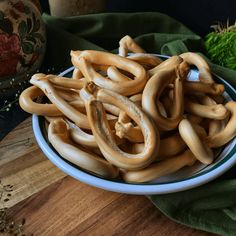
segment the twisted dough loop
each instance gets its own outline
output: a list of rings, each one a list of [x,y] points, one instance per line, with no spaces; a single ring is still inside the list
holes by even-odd
[[[137,143],[141,143],[144,142],[144,138],[142,132],[138,126],[134,126],[130,118],[125,112],[121,110],[119,114],[118,122],[115,124],[116,135],[121,138],[125,138],[134,143],[139,142]],[[142,94],[138,94],[131,96],[129,99],[133,102],[139,106],[141,102],[142,96]]]
[[[228,115],[229,114],[227,109],[226,109],[224,105],[220,104],[207,105],[203,105],[198,103],[193,102],[190,100],[186,100],[185,98],[185,110],[191,114],[196,115],[202,117],[219,120],[225,119]]]
[[[179,155],[159,162],[154,164],[152,164],[146,168],[136,171],[128,171],[124,173],[123,174],[122,178],[123,177],[126,182],[135,183],[139,183],[151,181],[162,176],[175,172],[185,166],[190,166],[194,164],[196,160],[196,159],[192,152],[188,150],[183,153]]]
[[[169,70],[160,70],[149,79],[144,89],[142,99],[142,107],[145,112],[155,121],[157,126],[162,130],[171,130],[175,129],[182,118],[183,114],[183,101],[182,82],[184,78],[180,78],[179,73],[176,76],[176,67],[170,67]],[[156,104],[165,88],[166,88],[168,84],[175,82],[175,86],[176,88],[175,92],[174,107],[174,112],[172,117],[168,118],[163,116],[157,107]],[[187,75],[189,68],[187,67],[185,71],[185,76]]]
[[[173,56],[164,61],[160,64],[157,66],[153,68],[148,71],[149,75],[152,76],[158,72],[163,69],[175,67],[176,65],[180,65],[183,61],[183,59],[181,57],[177,56]]]
[[[44,116],[54,117],[55,116],[60,116],[64,114],[53,104],[43,104],[33,101],[37,98],[45,95],[43,91],[39,88],[35,86],[31,86],[24,90],[21,94],[19,99],[19,103],[22,109],[27,112],[33,114]],[[83,101],[79,100],[73,101],[74,100],[70,101],[69,100],[69,104],[75,108],[81,111],[84,108]],[[68,94],[64,92],[57,90],[57,93],[65,99],[67,98]],[[74,93],[70,92],[72,96],[73,94]]]
[[[129,58],[131,60],[135,61],[147,68],[151,67],[155,67],[162,63],[162,60],[156,56],[150,55],[152,54],[142,53],[134,53],[136,54],[132,54],[126,57]]]
[[[123,57],[126,57],[129,51],[136,53],[145,53],[145,50],[140,47],[129,35],[127,35],[123,37],[119,42],[120,47],[119,48],[119,55]]]
[[[73,79],[81,80],[79,79],[83,78],[83,74],[81,72],[78,68],[74,68],[72,76],[72,80]]]
[[[20,96],[19,101],[19,103],[22,109],[27,112],[33,114],[45,116],[59,116],[63,113],[57,109],[54,104],[42,104],[32,101],[39,97],[44,95],[44,93],[42,90],[35,86],[31,86],[23,91]]]
[[[131,79],[123,74],[114,66],[109,66],[107,70],[107,75],[111,80],[121,82],[130,81]]]
[[[49,81],[53,84],[58,85],[64,88],[77,89],[81,89],[83,87],[85,80],[83,79],[75,79],[75,80],[68,78],[56,76],[51,75],[48,79],[49,79]]]
[[[98,145],[95,138],[92,134],[87,133],[81,129],[73,123],[66,119],[66,123],[68,124],[70,131],[70,136],[73,141],[81,145],[84,145],[85,147],[94,148],[98,148]],[[123,143],[124,140],[121,139],[117,136],[115,136],[115,140],[117,144],[118,145],[122,143]],[[113,126],[110,121],[109,124],[109,125],[113,127],[114,127],[115,123]],[[106,116],[108,117],[107,114]],[[114,132],[113,130],[112,133]]]
[[[208,84],[201,82],[199,82],[185,81],[184,86],[183,85],[185,94],[202,93],[217,95],[222,95],[225,90],[224,86],[223,84],[219,84],[213,83]]]
[[[144,87],[146,83],[147,79],[147,74],[145,70],[141,65],[126,58],[113,54],[105,52],[96,51],[90,50],[83,51],[71,51],[72,61],[73,65],[81,70],[88,82],[92,81],[93,82],[100,87],[108,89],[119,93],[126,96],[135,94],[141,91]],[[97,72],[95,70],[91,64],[97,64],[102,65],[115,66],[119,69],[129,72],[135,76],[134,80],[127,81],[122,83],[118,83],[107,78],[106,78]]]
[[[64,105],[72,114],[75,109],[78,116],[77,118],[74,114],[73,119],[75,120],[79,120],[78,123],[82,128],[89,128],[88,122],[86,116],[82,113],[85,109],[83,100],[80,98],[79,94],[74,91],[67,90],[63,91],[52,86],[51,82],[51,78],[56,78],[56,76],[51,75],[47,76],[43,74],[35,74],[30,82],[38,84],[40,80],[43,81],[42,90],[38,87],[32,86],[24,90],[21,94],[19,100],[20,105],[22,109],[29,113],[43,116],[54,117],[65,115],[67,114],[66,111],[61,108],[63,112],[55,105],[61,106]],[[45,94],[49,96],[51,101],[57,101],[57,103],[47,104],[41,104],[33,101],[39,97],[45,95]],[[117,115],[119,114],[119,109],[110,105],[104,104],[106,110]],[[113,116],[108,114],[107,117],[111,126],[114,127],[117,120],[117,118]],[[59,96],[60,100],[56,100]],[[49,89],[45,88],[49,86]],[[53,93],[50,92],[53,91]]]
[[[209,147],[214,147],[214,148],[222,146],[228,142],[236,136],[236,121],[235,123],[236,115],[236,102],[232,101],[229,102],[225,104],[225,106],[230,112],[231,114],[231,116],[229,120],[224,129],[217,133],[209,136],[208,138],[207,136],[206,142]]]
[[[209,121],[208,134],[210,136],[215,135],[213,134],[219,133],[222,129],[223,131],[224,125],[224,120],[219,120],[213,119]],[[214,99],[211,98],[211,97],[204,95],[206,96],[201,96],[198,98],[203,105],[215,105],[217,104]]]
[[[160,100],[161,101],[157,101],[158,110],[159,109],[161,114],[165,117],[171,117],[173,113],[173,100],[166,94],[162,96],[161,96]],[[160,106],[159,102],[163,105],[163,108]],[[164,108],[164,110],[162,109]]]
[[[187,63],[191,65],[195,65],[198,68],[199,72],[199,80],[204,83],[214,83],[214,81],[211,74],[209,66],[205,60],[199,55],[195,53],[189,52],[185,52],[187,53],[180,54],[180,57],[184,59]]]
[[[48,79],[52,76],[47,76],[43,74],[36,74],[31,78],[30,82],[38,87],[42,90],[52,103],[54,103],[57,108],[70,119],[76,123],[79,127],[87,129],[91,129],[89,123],[87,119],[87,116],[77,110],[66,101],[60,97]]]
[[[196,158],[201,162],[205,164],[210,164],[213,162],[213,158],[214,158],[212,150],[209,148],[203,143],[198,135],[192,125],[187,119],[183,119],[179,124],[179,132],[182,138],[185,142]]]
[[[137,143],[141,143],[144,142],[144,138],[142,132],[139,127],[136,126],[136,128],[131,122],[125,123],[123,123],[118,121],[115,125],[116,135],[120,138],[124,138],[130,141],[131,142]]]
[[[118,174],[118,169],[103,159],[102,159],[94,154],[92,154],[83,150],[77,146],[70,140],[69,136],[69,132],[65,121],[61,119],[58,119],[50,122],[48,129],[48,138],[50,142],[60,155],[67,160],[74,164],[78,166],[99,176],[107,178],[115,178]]]
[[[165,138],[164,138],[160,140],[160,146],[157,158],[157,160],[162,159],[166,159],[164,158],[174,156],[176,155],[183,151],[186,147],[186,145],[182,138],[181,138],[179,134],[176,134],[169,137]]]
[[[66,123],[68,124],[70,136],[73,141],[81,145],[83,145],[87,147],[97,148],[98,146],[94,137],[94,136],[85,132],[73,123],[66,119]]]
[[[99,147],[104,156],[108,161],[121,168],[132,170],[140,169],[145,167],[151,163],[154,159],[159,147],[159,134],[151,121],[143,111],[136,105],[127,98],[110,90],[93,88],[94,85],[90,83],[86,87],[81,90],[81,98],[85,101],[85,105],[89,121],[91,125],[91,129],[95,137]],[[111,132],[110,128],[104,115],[104,110],[102,104],[102,102],[110,103],[118,107],[126,112],[137,124],[141,129],[143,133],[145,146],[141,153],[135,155],[126,153],[120,149],[115,142],[114,138]]]

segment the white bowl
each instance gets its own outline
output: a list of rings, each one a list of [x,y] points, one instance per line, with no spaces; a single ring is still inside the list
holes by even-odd
[[[142,195],[149,194],[163,194],[182,191],[202,185],[216,178],[221,175],[233,166],[236,162],[236,138],[229,142],[221,151],[214,162],[209,165],[205,165],[198,163],[191,167],[184,168],[173,174],[167,175],[149,183],[135,184],[126,183],[121,180],[110,180],[101,178],[85,171],[67,161],[60,156],[48,141],[45,126],[44,118],[33,114],[32,122],[33,124],[33,130],[37,141],[40,147],[49,160],[53,162],[55,165],[67,174],[84,183],[100,188],[111,191],[129,194],[138,194]],[[217,82],[224,84],[226,92],[224,94],[225,100],[235,100],[236,96],[236,91],[231,85],[221,78],[215,75],[214,78]],[[195,70],[191,70],[188,79],[191,80],[197,80],[198,76],[198,72]],[[70,76],[73,69],[73,66],[60,74],[60,76]]]

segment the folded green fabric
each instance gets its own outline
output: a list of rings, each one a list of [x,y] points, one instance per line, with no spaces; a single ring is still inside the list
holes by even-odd
[[[66,18],[57,18],[46,15],[42,15],[47,27],[48,40],[47,45],[47,53],[45,59],[45,65],[50,68],[54,67],[56,71],[61,70],[67,67],[71,66],[70,57],[70,50],[86,49],[107,50],[115,52],[120,38],[127,34],[135,38],[142,47],[149,52],[169,55],[173,55],[188,51],[198,52],[204,54],[203,40],[179,22],[163,14],[153,13],[113,13],[97,14]],[[235,178],[236,168],[234,167],[224,175],[212,182],[197,188],[177,193],[162,195],[148,196],[151,201],[166,215],[175,221],[189,226],[195,228],[223,235],[236,235],[236,180]],[[210,63],[212,71],[221,76],[236,87],[236,71],[227,69]]]

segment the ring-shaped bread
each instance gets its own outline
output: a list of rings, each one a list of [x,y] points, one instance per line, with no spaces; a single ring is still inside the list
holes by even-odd
[[[114,91],[126,96],[131,95],[138,93],[143,90],[147,80],[148,76],[144,68],[139,64],[126,58],[111,53],[98,51],[88,50],[84,51],[72,51],[71,53],[72,61],[73,65],[81,70],[88,83],[89,82],[92,81],[98,86],[109,90]],[[111,66],[115,66],[119,69],[126,71],[134,75],[134,78],[135,79],[120,83],[116,81],[113,81],[97,72],[94,68],[92,64],[106,65]]]
[[[49,123],[48,132],[48,139],[52,145],[62,157],[74,164],[92,173],[105,178],[113,178],[117,177],[118,173],[118,169],[110,164],[110,163],[94,154],[85,151],[85,149],[78,146],[70,140],[69,130],[66,123],[63,119],[57,119]]]
[[[157,154],[159,146],[159,134],[153,123],[149,117],[134,103],[127,98],[115,92],[104,89],[99,89],[92,83],[88,83],[86,87],[81,90],[81,98],[84,100],[88,118],[90,123],[92,132],[101,151],[106,159],[113,164],[118,167],[130,170],[135,170],[143,168],[150,164],[155,158]],[[145,145],[143,151],[138,154],[130,154],[123,151],[118,147],[116,143],[113,135],[106,118],[104,115],[104,109],[102,104],[103,102],[112,104],[118,107],[126,112],[137,124],[143,132],[144,140]]]
[[[185,142],[189,148],[198,160],[204,164],[211,164],[213,161],[214,156],[212,150],[205,144],[197,133],[192,124],[187,119],[183,119],[179,124],[179,132],[182,138]]]
[[[184,108],[182,83],[186,76],[188,72],[189,68],[187,66],[185,73],[185,77],[179,77],[179,73],[175,73],[180,69],[176,69],[176,67],[171,67],[166,70],[161,70],[154,74],[148,81],[143,91],[142,102],[142,107],[145,112],[155,121],[155,123],[160,130],[171,130],[175,129],[182,118]],[[174,91],[173,115],[170,117],[164,117],[159,110],[156,104],[165,88],[171,83],[173,83],[174,81],[176,89]]]

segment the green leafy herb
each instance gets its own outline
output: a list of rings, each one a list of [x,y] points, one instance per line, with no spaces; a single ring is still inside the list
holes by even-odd
[[[205,39],[205,45],[209,58],[215,63],[228,68],[236,70],[236,21],[235,24],[231,26],[227,23],[226,27],[220,24],[212,26],[216,32],[212,32],[207,35]]]

